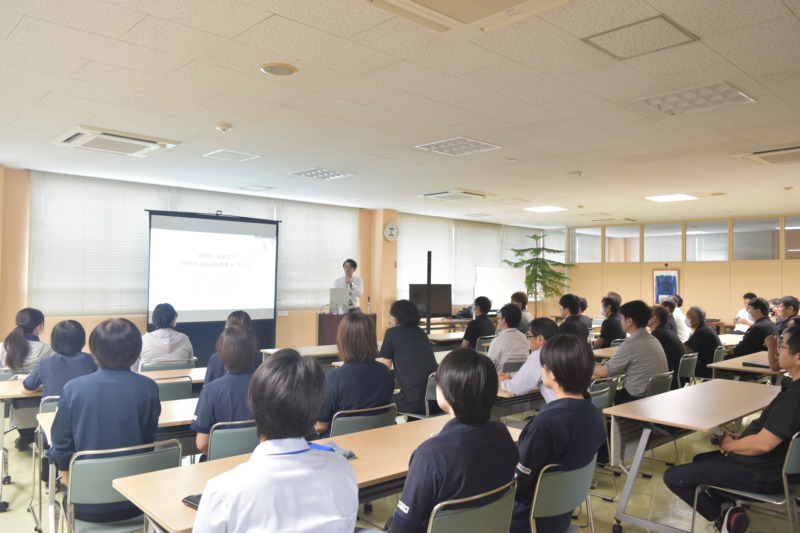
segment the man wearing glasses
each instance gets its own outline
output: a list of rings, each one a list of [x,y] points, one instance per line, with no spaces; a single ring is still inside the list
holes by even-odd
[[[776,327],[768,318],[769,309],[767,301],[762,298],[754,298],[749,300],[748,304],[746,309],[753,318],[755,322],[748,328],[741,341],[734,349],[730,357],[736,357],[766,350],[765,340],[768,336],[776,334]]]

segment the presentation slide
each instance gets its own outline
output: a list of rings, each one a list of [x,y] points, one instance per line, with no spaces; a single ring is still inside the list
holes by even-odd
[[[272,221],[256,222],[213,217],[165,216],[151,213],[149,287],[149,319],[155,305],[165,302],[172,304],[178,312],[180,322],[224,321],[231,311],[239,309],[247,311],[253,319],[275,319],[275,309],[277,249],[277,223]]]

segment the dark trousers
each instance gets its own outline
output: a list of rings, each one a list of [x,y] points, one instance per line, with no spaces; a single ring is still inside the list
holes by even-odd
[[[690,506],[693,505],[695,488],[700,485],[709,484],[732,489],[765,493],[780,493],[783,489],[780,477],[776,476],[774,480],[763,480],[764,473],[742,465],[718,451],[713,451],[696,455],[692,463],[672,467],[665,472],[663,479],[669,489]],[[721,512],[721,504],[733,498],[721,493],[709,493],[705,492],[698,496],[697,511],[710,522],[716,520]]]
[[[569,528],[572,519],[571,512],[556,516],[541,518],[535,518],[536,533],[566,533]],[[531,506],[532,502],[523,503],[519,501],[515,501],[509,533],[531,533],[530,520]]]
[[[618,390],[615,399],[615,404],[619,405],[620,404],[626,403],[637,400],[643,397],[638,397],[631,394],[623,387],[622,389]]]

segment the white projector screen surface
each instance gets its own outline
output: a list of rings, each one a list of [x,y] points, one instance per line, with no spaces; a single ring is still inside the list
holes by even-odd
[[[251,219],[239,220],[215,217],[162,215],[151,212],[148,314],[149,322],[154,306],[160,303],[171,303],[178,313],[180,322],[225,321],[230,312],[240,309],[247,311],[253,319],[275,319],[275,309],[277,249],[277,223],[272,221],[256,222]]]

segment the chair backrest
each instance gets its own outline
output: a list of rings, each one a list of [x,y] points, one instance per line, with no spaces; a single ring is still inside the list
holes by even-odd
[[[99,504],[126,501],[124,497],[112,487],[112,481],[117,478],[135,475],[180,466],[181,456],[181,447],[179,442],[175,439],[156,443],[116,449],[77,452],[71,459],[68,493],[68,504]],[[125,454],[108,457],[107,454]]]
[[[496,336],[496,335],[491,336],[479,337],[476,342],[476,350],[480,352],[487,352],[492,341]]]
[[[800,432],[794,434],[790,442],[787,452],[783,468],[783,472],[784,476],[792,476],[791,483],[795,485],[800,483],[800,478],[798,478],[798,474],[800,474]]]
[[[507,361],[503,364],[502,372],[506,373],[517,372],[524,364],[526,360],[513,360]]]
[[[684,354],[680,360],[677,373],[677,378],[694,378],[698,357],[698,353]]]
[[[392,425],[396,424],[397,408],[395,403],[372,408],[346,411],[340,411],[334,414],[331,424],[330,437],[348,434]]]
[[[17,373],[9,369],[3,369],[1,370],[0,371],[0,381],[8,381],[12,380]]]
[[[195,360],[194,360],[177,363],[147,363],[140,361],[138,372],[167,370],[180,369],[190,369],[195,368]]]
[[[221,422],[213,425],[210,431],[207,458],[211,460],[250,453],[258,446],[259,440],[254,420],[247,421]]]
[[[723,361],[725,356],[727,352],[726,348],[724,346],[720,346],[715,349],[713,356],[713,361],[711,362],[715,363]]]
[[[626,340],[624,339],[614,339],[616,340],[612,340],[610,344],[610,347],[615,347],[620,345]]]
[[[590,392],[607,388],[609,389],[608,402],[606,407],[610,407],[614,404],[620,381],[624,378],[624,374],[622,374],[617,376],[604,378],[599,378],[593,381],[590,387]]]
[[[592,328],[601,327],[605,319],[605,317],[596,316],[592,318]]]
[[[39,413],[48,413],[55,412],[57,408],[60,396],[48,396],[42,398],[40,404]]]
[[[174,400],[187,399],[191,397],[192,384],[192,380],[190,376],[180,376],[171,378],[159,378],[154,380],[159,388],[159,397],[160,401],[169,401]]]
[[[649,380],[645,396],[648,397],[670,391],[673,374],[673,370],[668,372],[653,375]]]
[[[606,387],[595,390],[590,391],[591,399],[594,406],[600,411],[601,411],[608,406],[610,391],[610,387],[606,386]]]
[[[555,470],[561,466],[553,464],[544,467],[539,476],[531,509],[531,523],[533,519],[560,515],[572,511],[581,505],[588,497],[594,473],[596,459],[596,455],[588,464],[576,470],[564,471]]]
[[[432,511],[428,526],[427,533],[462,533],[466,531],[479,531],[483,533],[507,533],[510,524],[516,488],[516,479],[498,488],[475,496],[442,502],[436,505]],[[487,498],[488,503],[479,503],[473,506],[460,507]],[[446,509],[453,506],[460,506],[455,509]],[[494,500],[489,497],[498,494]]]
[[[425,410],[426,416],[430,417],[430,402],[437,402],[436,391],[437,387],[436,376],[436,372],[432,372],[428,377],[426,388],[425,401]]]

